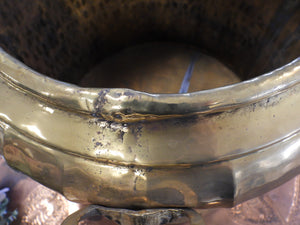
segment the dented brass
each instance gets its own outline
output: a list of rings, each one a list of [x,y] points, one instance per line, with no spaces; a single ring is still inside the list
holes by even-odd
[[[232,206],[269,190],[298,173],[299,151],[300,140],[299,135],[299,100],[300,60],[296,60],[281,68],[252,80],[220,88],[185,94],[149,94],[127,89],[98,89],[84,88],[60,82],[38,74],[14,59],[2,51],[0,56],[1,82],[1,114],[2,153],[9,165],[27,174],[41,183],[63,194],[70,200],[116,207],[132,208],[181,207],[205,208],[215,206]]]
[[[218,1],[218,5],[203,1],[188,3],[181,1],[133,1],[120,3],[99,0],[76,4],[72,1],[37,1],[31,4],[33,16],[20,20],[18,15],[28,14],[27,6],[13,1],[3,1],[0,10],[13,11],[14,17],[0,15],[0,46],[0,114],[0,152],[11,167],[24,173],[48,187],[61,193],[72,201],[126,209],[230,207],[275,188],[300,172],[300,66],[299,49],[299,2],[278,0],[267,3],[259,1],[243,4],[236,1]],[[140,90],[132,83],[136,80],[153,90],[153,84],[148,75],[137,72],[139,77],[122,76],[124,71],[113,73],[99,72],[101,88],[79,87],[79,81],[97,62],[127,47],[151,41],[188,43],[216,57],[226,65],[230,65],[242,81],[225,84],[221,87],[181,94],[169,90],[164,94],[154,94],[147,90]],[[269,9],[262,5],[270,5]],[[151,62],[147,68],[151,69]]]

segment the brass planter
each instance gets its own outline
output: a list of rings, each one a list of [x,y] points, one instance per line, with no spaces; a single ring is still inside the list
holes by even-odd
[[[299,50],[299,6],[298,2],[277,0],[267,9],[255,1],[246,7],[232,1],[220,1],[217,7],[204,1],[198,1],[190,5],[179,0],[165,8],[166,3],[155,1],[144,1],[142,5],[135,1],[125,4],[107,3],[105,10],[110,10],[109,19],[97,26],[99,33],[90,31],[83,35],[86,27],[93,26],[85,18],[85,10],[93,11],[94,3],[86,3],[78,6],[81,11],[75,10],[76,6],[69,1],[41,1],[40,6],[33,5],[33,14],[51,4],[49,12],[54,13],[57,6],[62,12],[66,11],[73,16],[65,19],[68,25],[76,22],[78,34],[69,34],[68,26],[61,25],[62,32],[52,33],[55,37],[68,40],[74,35],[73,43],[66,42],[64,47],[83,52],[80,57],[74,52],[74,60],[69,58],[69,51],[53,53],[58,47],[45,46],[46,51],[35,60],[36,49],[21,52],[29,46],[27,37],[21,40],[17,49],[8,45],[0,53],[0,106],[1,152],[10,166],[21,171],[41,183],[63,194],[70,200],[121,208],[156,208],[160,207],[201,208],[224,206],[229,207],[259,195],[279,185],[299,173],[300,159],[300,68]],[[197,45],[223,61],[232,65],[245,81],[224,87],[185,94],[153,94],[122,88],[83,88],[39,74],[5,52],[15,55],[29,65],[56,78],[73,82],[97,59],[126,46],[153,40],[185,41]],[[94,46],[103,51],[89,60],[83,59],[81,70],[76,63],[90,54],[83,48]],[[117,23],[120,17],[128,23],[147,11],[147,6],[153,12],[131,26]],[[178,16],[183,20],[172,20],[173,14],[187,11],[187,15]],[[40,32],[35,35],[49,44],[44,37],[52,32]],[[199,37],[195,27],[203,27],[204,36]],[[146,28],[151,22],[153,35],[149,37]],[[99,19],[102,15],[94,13],[89,21]],[[68,46],[83,41],[82,48]],[[29,28],[36,19],[27,19],[26,23]],[[119,32],[125,37],[120,40],[115,35]],[[55,21],[56,17],[50,13],[49,21]],[[284,24],[278,19],[288,15]],[[265,72],[269,73],[252,78],[249,74],[259,75]],[[57,59],[59,63],[56,68],[51,65]],[[251,27],[251,23],[262,27],[258,29]],[[236,13],[236,18],[231,18],[231,10]],[[107,25],[116,19],[113,28]],[[114,16],[112,12],[119,8],[119,13]],[[95,1],[100,8],[104,3]],[[4,31],[10,30],[3,23]],[[274,39],[267,42],[269,35]],[[232,8],[227,7],[228,2],[232,4]],[[272,25],[279,26],[273,31]],[[245,21],[239,18],[246,15]],[[23,7],[21,2],[16,8]],[[178,29],[173,30],[177,22]],[[58,40],[59,48],[63,44]],[[43,13],[39,19],[45,18]],[[246,28],[244,22],[250,24]]]

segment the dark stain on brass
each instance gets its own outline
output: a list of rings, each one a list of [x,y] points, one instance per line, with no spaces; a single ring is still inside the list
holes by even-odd
[[[132,224],[165,224],[178,219],[182,222],[189,221],[193,224],[200,224],[203,220],[191,209],[196,208],[230,207],[269,191],[299,173],[300,149],[300,23],[300,2],[289,0],[242,1],[232,0],[205,1],[201,0],[145,0],[117,1],[52,0],[28,1],[6,0],[0,2],[0,120],[0,151],[9,165],[74,201],[91,205],[66,219],[65,224],[70,224],[92,214],[123,224],[128,221]]]

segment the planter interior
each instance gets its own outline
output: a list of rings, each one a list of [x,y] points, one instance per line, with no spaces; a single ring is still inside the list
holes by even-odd
[[[176,42],[197,47],[202,52],[216,58],[222,62],[239,76],[241,80],[246,80],[273,70],[288,63],[299,56],[300,48],[300,12],[299,1],[275,0],[245,2],[245,1],[224,0],[212,1],[191,1],[177,0],[169,1],[153,0],[113,1],[101,0],[87,1],[83,0],[23,1],[11,0],[0,2],[0,46],[7,52],[38,72],[63,81],[78,84],[84,75],[99,62],[123,49],[140,44],[151,42]],[[105,79],[115,81],[105,83],[106,87],[120,87],[117,81],[120,74],[113,77],[107,74],[101,74]]]

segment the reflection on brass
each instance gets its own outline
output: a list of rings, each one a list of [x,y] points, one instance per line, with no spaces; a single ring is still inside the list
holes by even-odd
[[[274,225],[283,225],[281,224],[297,225],[300,218],[300,197],[299,193],[300,187],[300,176],[298,176],[293,179],[268,193],[258,197],[239,204],[233,208],[199,209],[195,210],[202,215],[206,225],[217,225],[221,224],[232,225],[252,225],[256,224],[265,225],[266,223]],[[19,221],[16,223],[19,224],[22,218],[26,217],[35,218],[24,213],[28,212],[27,208],[34,208],[35,201],[33,198],[31,202],[23,201],[28,197],[27,191],[37,193],[34,188],[41,185],[28,178],[19,180],[15,185],[11,184],[13,180],[23,178],[22,174],[12,171],[0,158],[0,186],[3,187],[9,185],[12,193],[10,195],[12,196],[11,201],[13,209],[17,208],[19,212]],[[112,217],[108,217],[96,215],[88,217],[81,221],[78,225],[119,225],[114,221],[108,219]],[[53,199],[54,209],[61,210],[61,208],[55,205],[61,205],[61,200],[62,198],[56,195],[57,198]],[[46,196],[50,196],[54,192],[44,186],[42,193],[49,192]],[[79,208],[73,203],[71,208],[69,203],[69,213],[75,212],[73,211]],[[58,219],[58,222],[50,223],[54,225],[60,224]],[[53,217],[48,216],[49,220],[53,220]],[[143,210],[139,210],[141,217]],[[39,216],[43,214],[43,212],[39,212]],[[181,225],[186,225],[190,223],[180,224]],[[59,200],[57,203],[54,201]],[[37,214],[37,212],[32,213]]]
[[[238,1],[219,0],[218,4],[201,1],[190,3],[183,1],[130,1],[123,3],[116,1],[83,1],[77,4],[73,1],[34,1],[28,6],[12,0],[0,2],[0,12],[7,10],[0,23],[0,86],[0,151],[9,165],[74,201],[120,208],[193,208],[230,207],[257,196],[276,187],[299,173],[300,147],[300,80],[299,1],[276,0],[268,3],[257,1],[242,4]],[[222,83],[214,89],[197,87],[203,77],[210,77],[198,67],[215,58],[220,60],[227,74],[236,74],[229,83]],[[184,74],[195,52],[202,54],[196,61],[189,93],[177,95]],[[89,77],[97,81],[97,88],[85,83]],[[127,54],[136,59],[128,62],[117,54]],[[24,16],[30,6],[31,17]],[[218,83],[219,78],[215,81],[210,78],[211,83]],[[129,46],[139,46],[134,51]],[[73,83],[64,83],[53,78]],[[209,53],[210,58],[201,53]],[[219,72],[225,78],[225,73]]]
[[[181,95],[155,95],[123,89],[87,89],[58,82],[34,73],[2,52],[0,65],[2,81],[0,92],[6,98],[1,98],[1,121],[3,153],[8,163],[49,187],[64,194],[70,200],[122,207],[197,207],[230,206],[258,195],[278,185],[298,172],[299,126],[299,81],[300,61],[296,60],[286,66],[259,78],[218,89]],[[22,84],[17,81],[27,77]],[[84,108],[89,107],[90,113]]]
[[[115,224],[123,225],[132,224],[162,225],[167,224],[182,224],[187,222],[191,225],[204,225],[203,221],[199,214],[198,214],[192,210],[182,209],[149,209],[137,211],[132,210],[109,208],[107,208],[95,205],[91,205],[78,211],[72,215],[67,218],[61,225],[71,225],[78,224],[86,218],[91,217],[95,217],[97,216],[101,218],[107,218]]]

